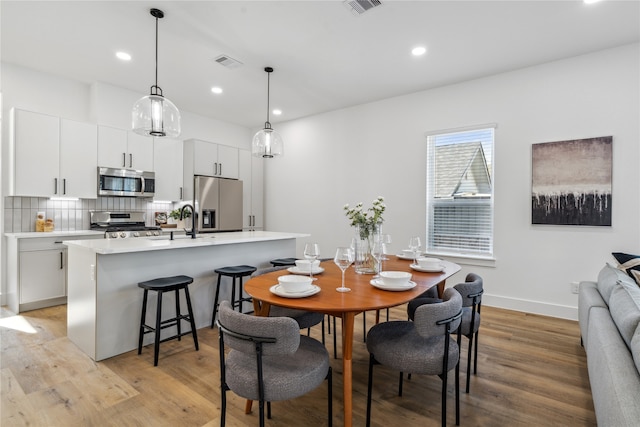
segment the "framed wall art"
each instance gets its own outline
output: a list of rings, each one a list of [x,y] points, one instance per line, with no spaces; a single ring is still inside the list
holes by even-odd
[[[532,224],[603,226],[611,226],[612,190],[612,136],[532,144]]]

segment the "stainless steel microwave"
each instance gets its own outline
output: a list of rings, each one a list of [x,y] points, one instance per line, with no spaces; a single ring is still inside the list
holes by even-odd
[[[153,197],[155,192],[155,172],[133,170],[131,169],[98,167],[98,196],[140,197]]]

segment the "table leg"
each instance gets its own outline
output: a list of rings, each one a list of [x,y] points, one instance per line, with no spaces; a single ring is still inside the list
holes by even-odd
[[[344,427],[352,427],[352,411],[353,407],[352,396],[352,350],[353,344],[354,322],[355,313],[351,312],[345,312],[342,317],[343,327],[342,325],[343,381],[344,418]]]
[[[442,298],[445,288],[445,282],[444,280],[435,285],[437,286],[438,298]]]

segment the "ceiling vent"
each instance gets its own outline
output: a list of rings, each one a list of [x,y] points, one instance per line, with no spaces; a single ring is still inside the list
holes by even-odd
[[[356,15],[360,15],[374,8],[382,5],[381,0],[345,0],[343,3],[348,9],[352,11],[352,13]]]
[[[241,62],[232,58],[227,55],[220,55],[214,59],[214,61],[228,68],[233,69],[238,68],[243,65]]]

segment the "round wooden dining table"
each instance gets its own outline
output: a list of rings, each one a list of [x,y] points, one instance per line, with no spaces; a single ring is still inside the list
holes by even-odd
[[[320,266],[325,270],[320,274],[314,274],[314,284],[321,288],[317,294],[302,298],[288,298],[279,296],[271,292],[270,288],[278,283],[278,277],[289,273],[285,270],[276,271],[255,277],[245,283],[244,289],[253,299],[255,315],[268,316],[270,307],[272,305],[323,313],[342,318],[343,393],[344,415],[344,426],[352,426],[352,351],[354,328],[354,318],[357,314],[367,311],[384,309],[406,303],[436,285],[440,296],[444,291],[446,279],[459,271],[461,266],[450,262],[442,261],[443,271],[437,272],[419,272],[410,268],[411,261],[390,255],[390,259],[383,262],[383,271],[410,271],[412,275],[411,281],[417,285],[411,289],[403,291],[389,291],[376,288],[370,283],[373,275],[359,274],[351,266],[345,273],[345,285],[352,291],[343,293],[335,290],[341,285],[341,270],[331,261],[324,261]],[[250,410],[249,402],[246,410]]]

